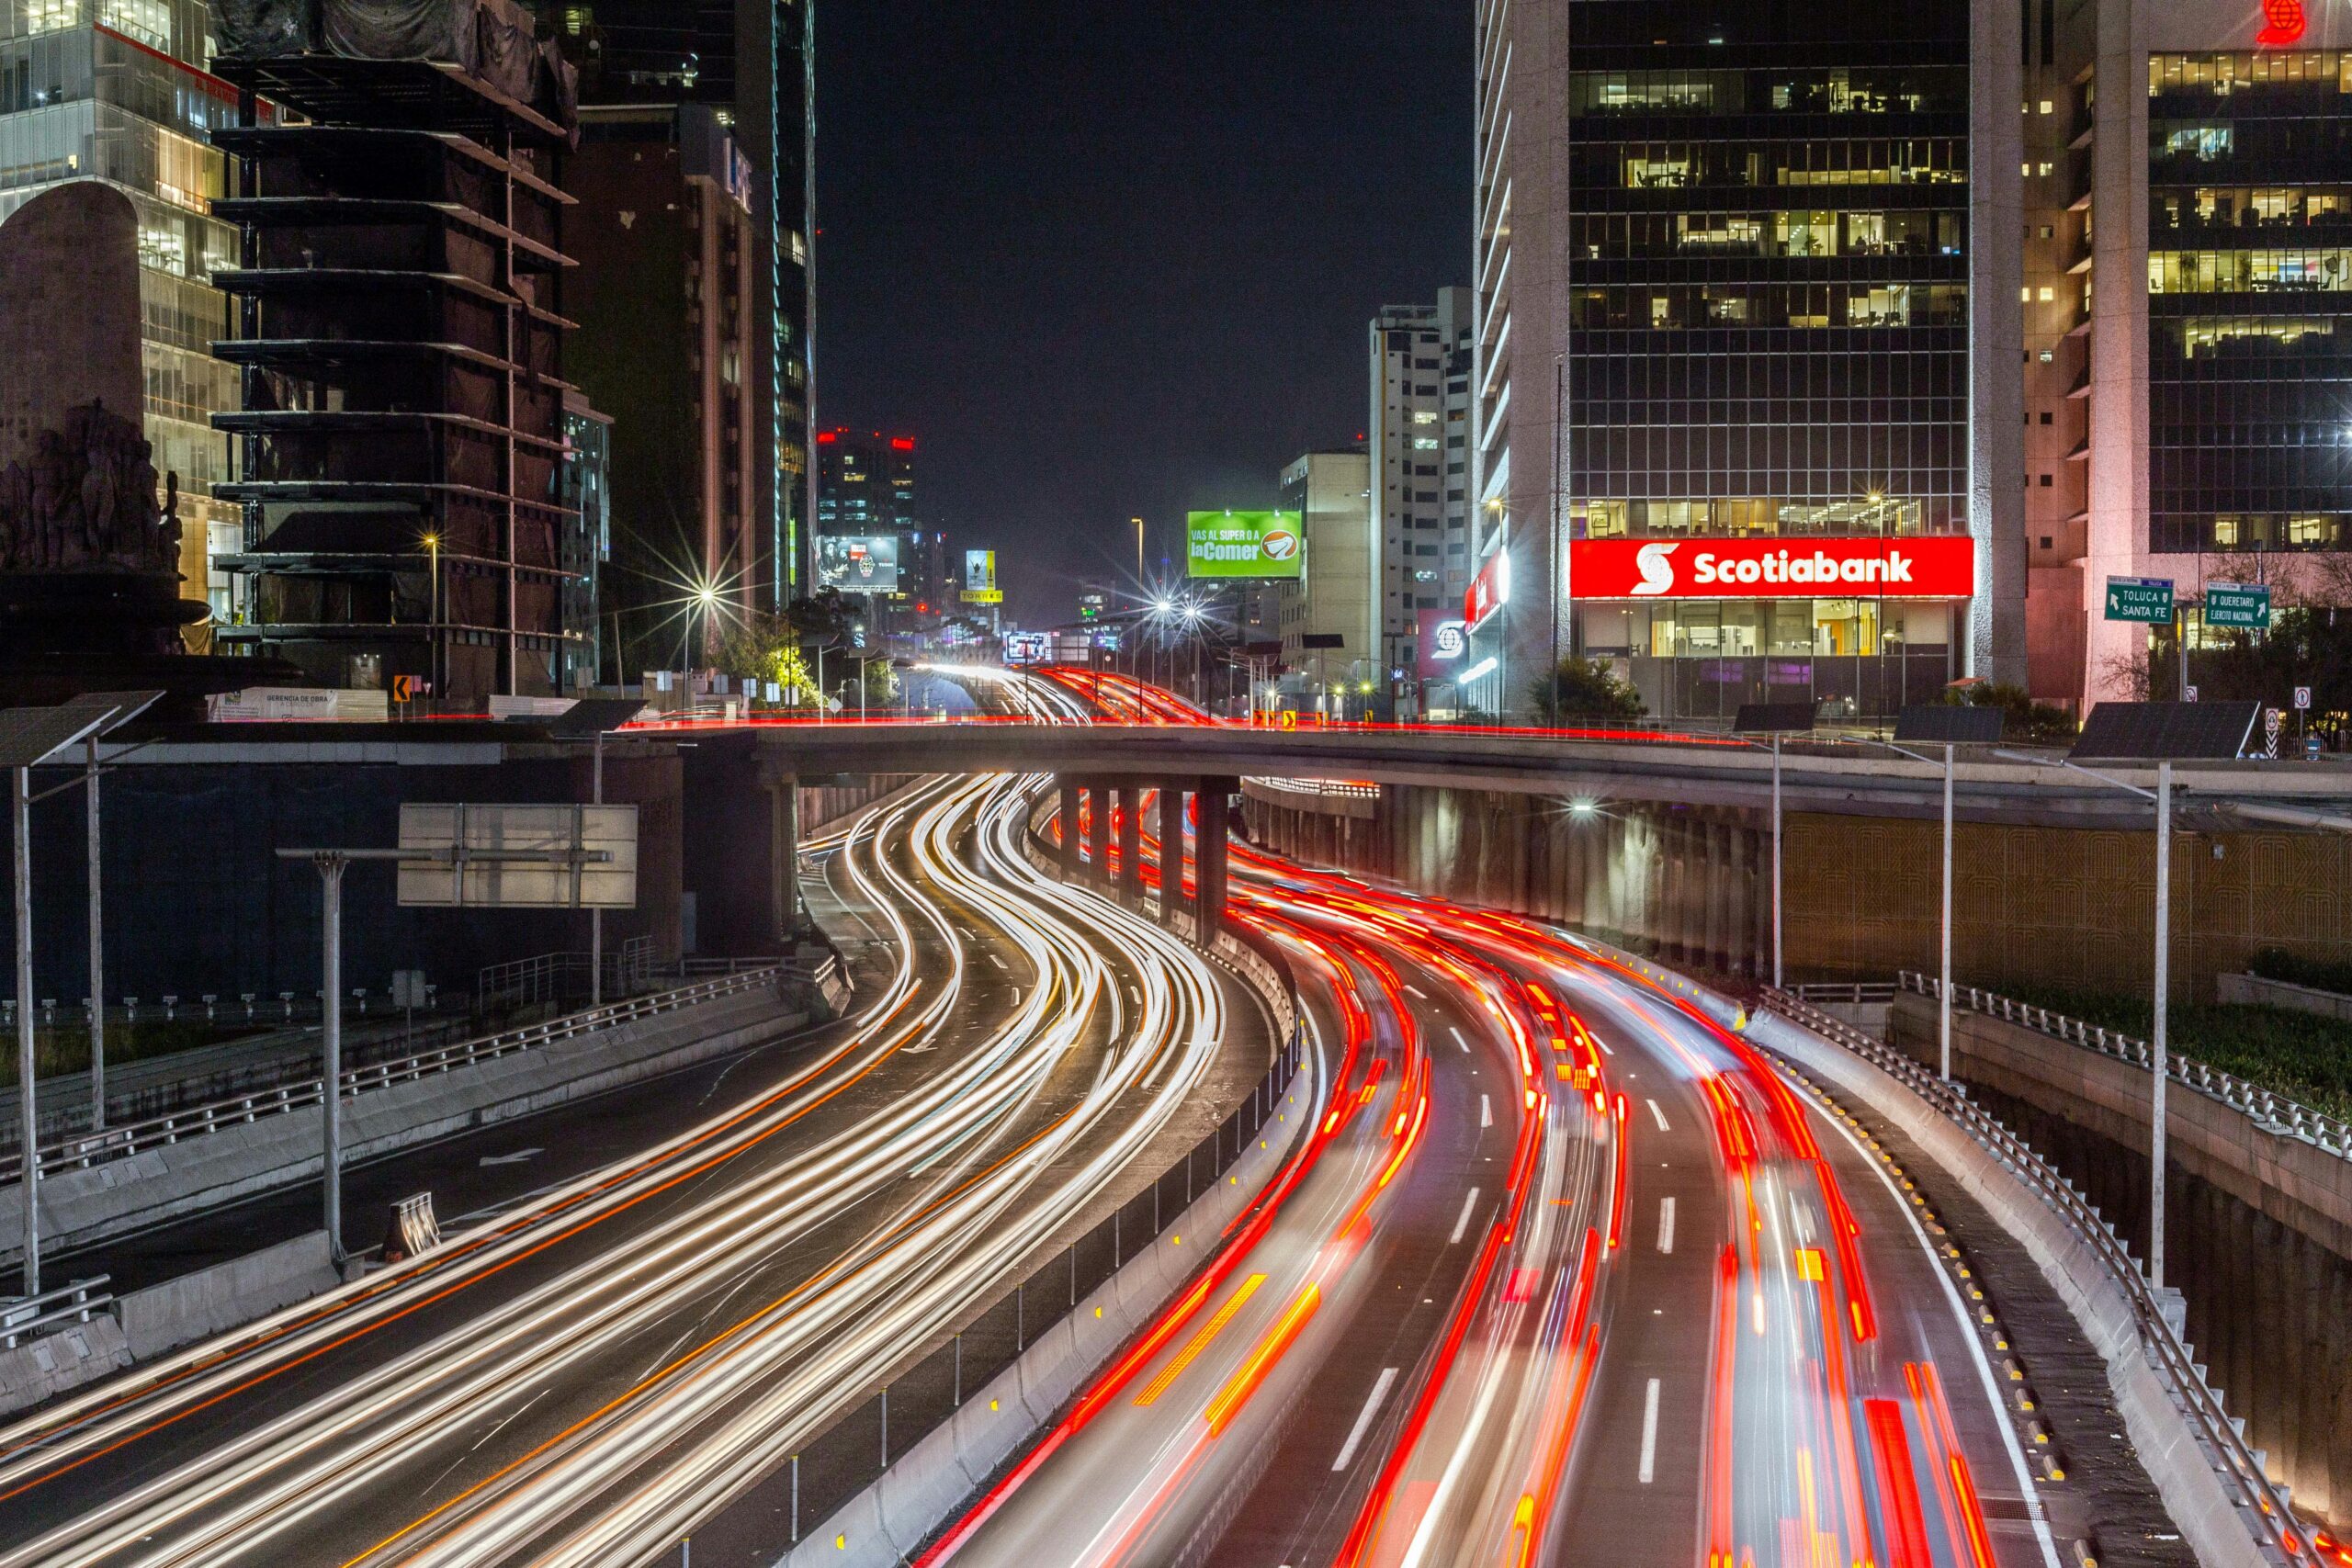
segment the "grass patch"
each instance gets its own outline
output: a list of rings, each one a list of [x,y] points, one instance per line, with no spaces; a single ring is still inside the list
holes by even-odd
[[[2340,1119],[2352,1122],[2352,1021],[2271,1007],[2176,1003],[2168,1009],[2168,1049]],[[2033,986],[2012,986],[2000,988],[2013,998],[2144,1040],[2153,1029],[2149,998]]]
[[[206,1021],[199,1014],[194,1018],[140,1020],[131,1023],[109,1018],[107,1032],[107,1058],[110,1073],[116,1066],[196,1049],[264,1031]],[[63,1023],[64,1010],[61,1008],[58,1026],[36,1030],[36,1072],[44,1078],[62,1074],[86,1072],[90,1064],[89,1037],[86,1022]],[[0,1089],[16,1086],[17,1061],[12,1047],[0,1055]]]

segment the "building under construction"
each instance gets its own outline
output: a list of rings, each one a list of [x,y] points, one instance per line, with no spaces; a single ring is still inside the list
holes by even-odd
[[[492,695],[560,693],[578,666],[581,513],[564,504],[565,396],[553,278],[561,267],[561,165],[575,123],[570,68],[533,37],[531,16],[508,0],[442,0],[412,7],[334,0],[249,0],[214,12],[222,30],[215,69],[240,92],[238,124],[214,139],[239,164],[238,195],[214,207],[240,233],[239,265],[214,277],[234,302],[234,336],[215,350],[242,369],[243,410],[214,420],[235,437],[235,475],[215,492],[242,505],[243,548],[224,564],[245,580],[242,615],[220,637],[294,661],[322,683],[433,694],[441,707],[471,708]]]

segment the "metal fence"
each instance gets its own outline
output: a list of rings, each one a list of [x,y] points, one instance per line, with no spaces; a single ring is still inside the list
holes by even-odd
[[[590,977],[597,957],[587,953],[560,952],[484,967],[478,972],[475,998],[476,1009],[559,1002],[587,997],[592,991]],[[641,935],[624,942],[616,951],[602,953],[603,995],[618,998],[650,988],[655,982],[654,943],[651,935]]]
[[[1302,1038],[1295,1030],[1249,1099],[1176,1165],[1042,1267],[916,1366],[878,1388],[830,1426],[763,1486],[784,1491],[773,1503],[786,1516],[792,1542],[877,1480],[896,1457],[949,1420],[963,1403],[1012,1364],[1028,1344],[1057,1325],[1133,1257],[1148,1248],[1234,1165],[1270,1120],[1303,1059]]]
[[[1787,988],[1801,999],[1816,1005],[1871,1005],[1889,1003],[1898,987],[1894,981],[1849,981],[1803,984]]]
[[[2342,1158],[2352,1158],[2352,1125],[2263,1088],[2175,1052],[2167,1051],[2168,1079],[2240,1111],[2276,1135],[2294,1138]],[[1981,988],[1954,984],[1953,1006],[2039,1032],[2151,1072],[2154,1064],[2153,1047],[2145,1041]],[[1900,988],[1931,998],[1939,997],[1939,979],[1906,970],[1899,973]]]
[[[2259,1517],[2256,1532],[2272,1540],[2290,1561],[2317,1560],[2315,1541],[2264,1473],[2262,1456],[2248,1445],[2165,1315],[2162,1303],[2121,1239],[2084,1196],[2015,1133],[1917,1060],[1787,993],[1763,987],[1761,1004],[1884,1071],[1958,1126],[2061,1215],[2100,1258],[2131,1305],[2143,1349],[2169,1384],[2241,1505]],[[1906,973],[1903,980],[1907,989],[1919,976]]]
[[[340,1092],[349,1098],[522,1051],[532,1050],[775,984],[787,973],[782,965],[770,964],[474,1039],[345,1070]],[[323,1079],[314,1075],[267,1090],[239,1095],[167,1114],[44,1144],[38,1153],[42,1171],[88,1166],[322,1103]]]

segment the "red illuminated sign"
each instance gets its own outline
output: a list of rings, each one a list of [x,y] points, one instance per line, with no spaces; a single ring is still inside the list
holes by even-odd
[[[2291,46],[2302,39],[2308,27],[2302,0],[2261,0],[2265,25],[2256,40],[2259,46],[2268,48]]]
[[[1510,597],[1510,558],[1507,552],[1499,552],[1488,559],[1473,581],[1464,597],[1463,617],[1468,631],[1476,631],[1508,602]]]
[[[1796,539],[1578,540],[1571,543],[1570,590],[1577,599],[1848,597],[1958,599],[1971,596],[1974,583],[1973,541],[1966,536]]]

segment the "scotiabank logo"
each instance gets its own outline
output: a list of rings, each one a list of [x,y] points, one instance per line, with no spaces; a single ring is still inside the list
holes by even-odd
[[[1640,541],[1587,540],[1572,542],[1570,590],[1577,599],[1733,598],[1838,596],[1966,598],[1973,592],[1973,541],[1963,536],[1894,539],[1877,538]]]

